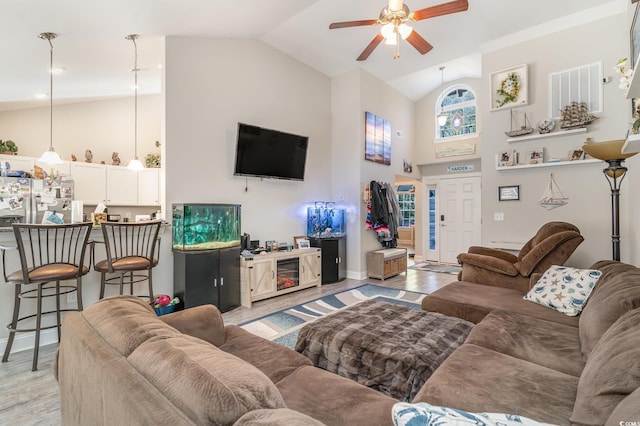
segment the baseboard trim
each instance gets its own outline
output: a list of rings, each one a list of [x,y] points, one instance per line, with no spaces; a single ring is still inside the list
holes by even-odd
[[[27,350],[33,350],[35,343],[35,335],[34,331],[29,333],[16,333],[11,350],[11,354]],[[40,336],[40,347],[52,344],[57,344],[58,342],[57,329],[52,329],[41,331]],[[8,338],[2,338],[0,341],[0,353],[4,353],[7,344]]]

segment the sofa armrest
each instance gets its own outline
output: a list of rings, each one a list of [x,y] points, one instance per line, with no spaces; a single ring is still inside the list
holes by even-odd
[[[487,247],[475,246],[471,246],[468,251],[468,253],[473,254],[477,254],[489,256],[498,258],[506,261],[512,263],[517,263],[517,257],[511,253],[501,250]]]
[[[225,342],[226,336],[223,319],[219,310],[214,305],[203,305],[164,315],[159,318],[182,333],[190,335],[206,341],[218,347]]]
[[[500,258],[479,254],[463,253],[458,256],[458,260],[464,269],[465,264],[472,265],[487,270],[511,276],[516,276],[518,272],[517,268],[514,264]]]

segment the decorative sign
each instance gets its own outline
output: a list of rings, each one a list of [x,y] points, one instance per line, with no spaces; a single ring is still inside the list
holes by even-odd
[[[471,165],[462,165],[448,166],[447,169],[447,173],[453,173],[464,172],[473,171],[474,169],[474,165],[470,164]]]
[[[475,144],[471,144],[466,144],[447,147],[436,147],[436,157],[438,158],[454,156],[466,155],[475,154]]]

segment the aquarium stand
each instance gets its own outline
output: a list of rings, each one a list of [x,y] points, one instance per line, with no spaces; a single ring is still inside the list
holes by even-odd
[[[189,308],[200,305],[213,304],[223,313],[241,305],[240,304],[240,247],[212,250],[188,251],[173,250],[174,261],[174,293],[181,301],[181,308]]]
[[[317,238],[309,237],[310,246],[321,248],[322,252],[322,284],[334,283],[346,279],[346,236],[341,237],[323,238]]]

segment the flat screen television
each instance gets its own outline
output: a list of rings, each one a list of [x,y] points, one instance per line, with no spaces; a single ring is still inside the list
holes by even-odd
[[[238,123],[238,130],[236,150],[234,175],[281,179],[296,180],[302,181],[304,177],[308,137],[301,136],[242,123]]]

